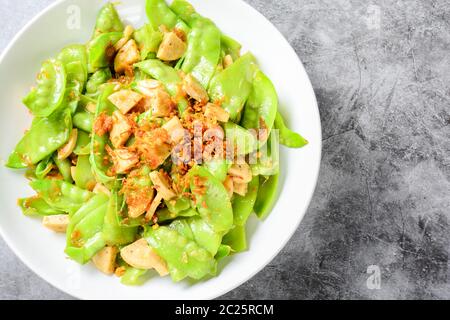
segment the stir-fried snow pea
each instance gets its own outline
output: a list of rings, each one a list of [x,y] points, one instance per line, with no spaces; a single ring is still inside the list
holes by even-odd
[[[99,89],[99,87],[105,83],[113,77],[109,68],[105,68],[97,71],[90,77],[88,81],[86,86],[86,90],[87,94],[92,95],[94,95],[98,93]]]
[[[79,102],[81,98],[81,93],[85,84],[74,78],[80,75],[83,70],[81,64],[77,62],[74,62],[66,65],[67,74],[67,78],[66,89],[62,106],[69,109],[73,115],[75,113],[78,107]]]
[[[171,223],[169,227],[175,230],[180,234],[189,240],[193,240],[203,248],[209,251],[213,256],[216,254],[219,247],[222,241],[222,234],[215,232],[209,224],[203,219],[199,217],[194,217],[187,219],[182,219],[176,220]]]
[[[81,99],[81,93],[83,90],[87,80],[87,70],[80,62],[77,61],[66,64],[65,66],[67,74],[67,78],[66,89],[63,104],[63,106],[68,107],[71,111],[73,115],[76,111],[79,103]]]
[[[128,286],[139,286],[144,284],[149,278],[149,270],[147,270],[138,269],[131,267],[127,266],[124,274],[121,278],[121,283]]]
[[[95,187],[96,182],[95,178],[93,174],[88,155],[83,155],[78,157],[77,163],[75,167],[74,172],[73,178],[77,187],[84,189],[91,190]]]
[[[173,12],[190,25],[191,25],[194,19],[200,17],[200,16],[196,11],[194,7],[188,1],[182,0],[175,0],[171,3],[170,8]]]
[[[221,51],[221,33],[214,23],[208,19],[204,18],[198,18],[193,21],[192,25],[192,29],[188,37],[188,46],[181,69],[186,73],[190,73],[202,84],[204,88],[208,88],[210,82],[215,72],[220,59]]]
[[[194,239],[199,245],[207,250],[214,256],[215,256],[222,241],[222,234],[215,232],[211,226],[203,219],[199,217],[192,217],[187,220],[187,222],[191,228]]]
[[[191,184],[191,190],[196,199],[195,203],[200,216],[208,222],[216,232],[227,232],[232,227],[233,221],[233,212],[229,196],[221,181],[216,178],[206,169],[200,166],[196,166],[190,170]]]
[[[34,120],[30,129],[24,136],[18,144],[13,152],[10,156],[6,165],[7,167],[16,169],[25,168],[28,166],[36,164],[50,155],[62,146],[68,141],[72,127],[72,119],[70,110],[66,109],[66,110],[57,111],[47,118],[37,118]]]
[[[113,191],[110,198],[104,221],[103,231],[102,232],[103,239],[105,240],[106,244],[111,246],[115,245],[119,246],[124,245],[131,243],[135,240],[138,231],[138,227],[126,227],[119,224],[118,219],[120,201],[119,196],[116,191]]]
[[[208,91],[212,101],[215,101],[221,104],[224,109],[230,114],[230,121],[236,121],[246,102],[251,92],[254,75],[256,70],[255,59],[252,54],[248,53],[234,62],[233,64],[220,73],[213,77]]]
[[[180,211],[177,213],[171,211],[167,208],[164,208],[159,210],[157,215],[158,217],[158,222],[165,222],[174,220],[177,218],[187,218],[195,216],[199,215],[198,214],[197,210],[196,210],[192,208],[185,209],[187,210]]]
[[[173,214],[177,215],[184,211],[185,211],[191,208],[191,204],[190,199],[189,199],[185,197],[180,197],[174,200],[166,201],[165,202],[165,203],[169,211]]]
[[[77,62],[81,63],[86,70],[86,74],[85,75],[82,79],[87,77],[87,65],[88,61],[86,47],[85,45],[71,45],[62,49],[60,53],[58,54],[57,59],[60,61],[65,65],[73,62]]]
[[[250,153],[254,151],[257,147],[257,140],[255,136],[250,132],[238,125],[231,122],[225,124],[226,139],[227,143],[227,148],[235,148],[229,150],[236,150],[237,154],[241,155],[245,155]]]
[[[87,46],[88,54],[88,69],[89,73],[93,73],[99,69],[107,67],[112,63],[115,55],[114,45],[122,38],[123,34],[120,32],[111,32],[109,33],[104,33],[99,35],[89,42]]]
[[[223,244],[230,246],[233,251],[234,252],[238,253],[247,250],[247,246],[246,233],[245,226],[235,226],[229,233],[224,236],[223,240]]]
[[[96,178],[99,182],[106,184],[113,182],[115,178],[107,175],[106,173],[110,167],[104,161],[106,154],[107,156],[106,147],[109,139],[106,135],[100,136],[92,132],[91,151],[90,160],[93,171]],[[114,89],[114,85],[110,84],[111,85],[106,86],[104,90],[100,96],[97,104],[96,117],[97,117],[104,112],[110,116],[117,108],[107,99],[113,93]]]
[[[88,75],[88,66],[86,46],[82,45],[73,45],[64,48],[58,56],[58,60],[64,65],[66,72],[66,87],[63,105],[71,110],[72,114],[76,111],[78,104],[81,99],[81,94],[83,91],[87,81]]]
[[[219,261],[227,257],[232,253],[232,249],[230,246],[223,244],[222,243],[219,247],[219,248],[216,255],[215,254],[215,258],[218,262]]]
[[[24,215],[29,216],[44,216],[57,215],[64,214],[64,212],[60,210],[56,209],[51,206],[44,200],[38,196],[33,197],[20,199],[19,198],[18,203],[21,208]]]
[[[94,115],[84,110],[74,114],[73,119],[73,126],[86,132],[91,132],[92,130],[94,119]]]
[[[228,171],[231,165],[227,163],[226,159],[214,159],[205,163],[205,166],[213,176],[222,182],[226,179]]]
[[[162,226],[156,229],[150,228],[146,231],[144,236],[150,245],[156,252],[160,256],[167,262],[170,274],[174,281],[180,281],[187,277],[199,280],[207,275],[211,275],[216,272],[217,264],[213,256],[207,250],[203,248],[194,241],[188,239],[175,230],[165,226]]]
[[[179,91],[182,81],[177,71],[173,68],[165,64],[161,61],[157,59],[149,59],[136,64],[134,66],[149,75],[153,78],[159,81],[164,85],[171,96],[176,97],[180,113],[183,113],[187,106],[187,102],[185,98],[181,97]]]
[[[106,244],[102,236],[102,229],[104,224],[104,220],[108,204],[108,197],[102,194],[98,194],[92,198],[86,203],[71,217],[69,225],[67,229],[67,243],[65,251],[68,256],[75,261],[81,264],[87,263],[97,252],[103,248]]]
[[[36,166],[35,175],[38,179],[44,179],[50,172],[53,168],[53,164],[52,157],[50,156],[44,159]]]
[[[163,83],[169,93],[173,96],[177,96],[179,93],[179,87],[182,81],[177,71],[171,67],[165,64],[161,61],[157,59],[149,59],[136,64],[135,66],[155,79]]]
[[[191,4],[183,0],[175,0],[171,6],[172,10],[189,24],[191,28],[188,38],[188,47],[182,65],[182,70],[186,73],[190,73],[202,84],[204,88],[208,88],[209,83],[215,72],[221,56],[221,32],[212,21],[197,14]]]
[[[257,216],[261,219],[266,218],[272,209],[276,201],[278,188],[279,174],[268,177],[270,178],[263,177],[265,176],[260,176],[260,185],[257,198],[255,203],[254,210]]]
[[[223,50],[224,48],[224,53],[230,55],[233,59],[234,61],[238,59],[240,56],[242,45],[238,42],[230,37],[222,34],[221,39],[221,43]]]
[[[239,226],[245,226],[246,222],[253,211],[258,194],[259,186],[259,177],[255,176],[249,184],[248,187],[248,191],[245,196],[235,195],[232,202],[234,217],[234,225]]]
[[[141,59],[144,60],[148,58],[150,53],[156,53],[163,38],[163,34],[158,29],[154,29],[150,24],[145,24],[144,26],[134,32],[134,38],[138,45],[139,49],[141,53]]]
[[[64,66],[58,60],[48,60],[43,63],[41,70],[37,78],[37,87],[31,90],[31,92],[24,98],[23,102],[28,108],[34,116],[41,117],[48,117],[60,106],[63,100],[66,86],[66,72]]]
[[[85,45],[73,45],[64,48],[58,55],[58,59],[64,66],[67,74],[66,85],[65,101],[69,106],[73,112],[75,111],[86,83],[88,76],[88,61],[86,47]]]
[[[187,34],[189,32],[189,28],[185,22],[181,19],[172,11],[164,0],[146,0],[146,12],[148,17],[151,24],[154,29],[159,29],[160,26],[163,25],[170,29],[176,28],[181,30]]]
[[[78,133],[77,142],[75,147],[73,153],[79,156],[85,155],[89,155],[90,153],[90,145],[91,139],[88,133],[85,132],[80,130]]]
[[[78,210],[83,204],[93,196],[91,192],[84,190],[64,181],[58,180],[35,180],[30,183],[30,186],[37,192],[39,196],[53,208],[72,214]]]
[[[117,32],[121,32],[124,30],[124,26],[115,7],[112,3],[107,3],[100,11],[97,18],[95,29],[94,37],[102,33]]]
[[[246,104],[241,122],[242,126],[247,129],[267,129],[267,139],[274,123],[278,108],[278,97],[274,86],[269,78],[262,72],[258,69],[253,80],[253,87],[248,100]],[[265,142],[265,138],[264,140],[261,142]]]
[[[53,160],[62,176],[65,182],[72,183],[73,181],[71,174],[71,161],[68,159],[60,160],[56,154],[53,156]]]
[[[308,141],[299,134],[292,131],[286,126],[284,121],[280,113],[278,112],[277,112],[275,120],[275,128],[279,130],[280,143],[290,148],[301,148],[307,145]]]
[[[259,150],[261,156],[257,159],[257,163],[251,165],[253,175],[259,175],[268,176],[275,175],[279,173],[280,158],[279,141],[279,135],[273,132],[270,136],[267,144],[261,147]]]

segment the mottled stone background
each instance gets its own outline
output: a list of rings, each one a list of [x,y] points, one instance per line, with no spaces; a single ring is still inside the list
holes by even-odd
[[[447,0],[370,1],[330,0],[246,0],[277,26],[295,49],[306,67],[317,96],[322,117],[324,144],[321,173],[316,193],[305,219],[288,245],[272,263],[253,279],[229,294],[224,298],[305,299],[378,299],[382,298],[405,299],[450,299],[449,267],[450,225],[450,6]],[[0,239],[0,299],[66,299],[71,298],[53,288],[28,270]],[[0,0],[2,23],[0,30],[0,51],[4,48],[17,31],[34,15],[53,0]],[[369,290],[366,284],[367,267],[376,264],[381,270],[381,290]]]

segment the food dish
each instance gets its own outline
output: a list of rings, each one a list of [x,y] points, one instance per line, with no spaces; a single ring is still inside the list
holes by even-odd
[[[55,102],[52,104],[47,104],[51,107],[47,108],[50,110],[46,110],[42,111],[44,112],[43,114],[39,114],[39,116],[44,117],[46,116],[45,112],[49,112],[51,117],[52,112],[51,114],[53,108],[58,108],[53,106],[56,105],[58,105],[58,99],[54,99]],[[41,171],[45,173],[46,170],[48,166],[43,164],[40,169],[44,169],[42,170],[40,170],[39,173],[41,173]],[[54,186],[54,183],[60,184],[60,181],[56,180],[52,180],[52,185],[50,185],[51,190]],[[90,150],[90,154],[91,152],[90,158],[94,157],[97,153],[97,151],[93,152],[91,147]],[[16,159],[17,161],[17,157],[13,156],[11,159],[10,166]],[[53,67],[53,73],[56,74],[57,74],[58,69],[57,67]],[[65,122],[63,121],[55,121],[55,123],[62,124]],[[67,173],[67,170],[66,172],[66,179],[70,179],[70,177]],[[78,124],[76,125],[80,127],[83,126],[83,122],[81,121],[81,124]],[[76,119],[78,118],[74,117],[74,122],[80,123]],[[110,152],[112,153],[116,151],[116,149],[112,149]],[[47,70],[51,69],[50,67],[46,66],[48,68],[46,68]],[[64,156],[63,156],[58,160],[64,159]],[[280,120],[281,119],[278,119],[278,123],[281,123]],[[101,113],[97,112],[98,117]],[[26,144],[28,148],[30,145],[30,144]],[[42,188],[42,186],[38,186],[37,188]],[[163,227],[159,228],[157,230],[163,229]],[[48,128],[48,123],[46,123],[45,124]],[[98,134],[99,137],[103,136],[99,134]],[[200,176],[200,173],[197,175],[195,176]],[[59,78],[63,78],[61,75]],[[86,107],[88,103],[86,103],[85,107]],[[20,159],[23,159],[23,157],[20,157]],[[103,214],[99,214],[100,217]],[[172,120],[172,118],[168,119],[171,120]],[[207,179],[210,180],[214,180],[212,179]],[[149,85],[153,85],[155,84],[151,84]],[[56,143],[60,143],[62,142],[58,142]],[[98,175],[96,178],[98,179]],[[39,181],[40,183],[43,181]],[[29,209],[30,209],[29,205],[28,208]],[[29,108],[32,109],[33,107]],[[116,84],[115,84],[116,86],[118,85]],[[120,93],[120,92],[121,91],[117,92]],[[30,131],[33,132],[33,131],[34,130]],[[96,161],[92,162],[95,163],[95,162]],[[51,71],[46,71],[49,72]],[[148,79],[143,79],[146,80]],[[56,87],[58,86],[53,86]],[[190,106],[193,107],[195,106]],[[69,137],[70,139],[70,134]],[[54,161],[56,162],[55,159]],[[47,187],[49,186],[48,184]],[[98,206],[93,206],[96,207]],[[114,90],[113,88],[112,90]],[[99,116],[98,118],[100,118]],[[97,122],[96,120],[95,122]],[[55,141],[54,139],[53,141]],[[82,147],[81,149],[83,149]],[[41,150],[40,148],[39,150]],[[82,150],[81,152],[83,152]],[[35,161],[34,159],[33,161]],[[159,178],[161,178],[160,176]],[[184,219],[183,221],[185,221]],[[76,249],[78,249],[77,247]],[[119,144],[120,146],[120,143]],[[70,148],[69,149],[70,151]],[[78,166],[78,163],[77,164]],[[67,166],[66,167],[67,169]]]
[[[22,101],[34,117],[32,124],[9,157],[6,166],[12,169],[27,169],[30,185],[38,194],[18,200],[24,215],[43,217],[43,225],[52,231],[66,234],[66,255],[80,264],[91,262],[104,274],[120,276],[123,284],[138,285],[153,268],[162,277],[169,275],[175,282],[188,278],[200,280],[217,274],[217,262],[227,256],[247,250],[245,225],[253,210],[259,218],[266,218],[273,206],[278,185],[279,163],[278,141],[287,146],[301,148],[308,144],[305,139],[287,128],[278,110],[278,97],[272,82],[259,68],[252,53],[241,54],[241,44],[223,34],[211,20],[198,14],[190,3],[184,0],[175,0],[169,7],[164,0],[146,0],[146,10],[150,22],[136,30],[130,24],[125,27],[113,3],[107,3],[99,12],[93,36],[87,45],[68,45],[55,57],[44,62],[38,75],[36,85]]]

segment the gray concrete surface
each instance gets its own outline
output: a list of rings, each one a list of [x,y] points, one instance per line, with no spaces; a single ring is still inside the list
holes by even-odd
[[[365,1],[335,0],[246,0],[277,26],[297,51],[308,72],[316,92],[322,117],[324,141],[323,160],[318,188],[304,221],[288,245],[274,261],[253,279],[224,297],[228,299],[362,299],[449,299],[450,196],[450,7],[446,0]],[[67,299],[71,298],[53,288],[28,270],[0,239],[0,299]],[[48,0],[0,0],[2,27],[0,31],[0,51],[28,19],[53,1]],[[369,289],[367,269],[373,265],[381,271],[380,289]]]

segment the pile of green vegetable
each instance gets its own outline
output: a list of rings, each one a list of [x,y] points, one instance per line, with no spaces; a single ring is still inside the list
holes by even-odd
[[[124,284],[137,285],[150,276],[149,270],[154,269],[162,276],[169,274],[175,282],[188,278],[197,280],[216,274],[217,262],[229,255],[247,250],[245,225],[253,211],[261,220],[269,214],[275,202],[278,185],[278,149],[270,145],[268,159],[260,159],[254,163],[232,164],[224,159],[214,159],[205,163],[190,163],[182,168],[168,157],[176,141],[170,129],[172,124],[188,129],[190,116],[205,119],[205,124],[226,132],[226,139],[239,141],[242,136],[251,141],[238,151],[247,157],[270,140],[272,129],[278,129],[280,143],[293,148],[303,147],[307,141],[287,128],[278,110],[278,98],[272,82],[259,68],[252,54],[240,55],[241,45],[221,32],[213,22],[197,13],[186,0],[176,0],[169,6],[162,0],[147,0],[146,7],[149,23],[136,30],[123,24],[114,6],[109,3],[99,13],[92,39],[85,45],[73,45],[65,48],[55,57],[44,62],[35,86],[23,101],[34,117],[32,124],[9,158],[7,166],[13,169],[25,169],[37,196],[18,200],[25,215],[43,217],[44,225],[54,231],[66,233],[66,254],[81,265],[92,261],[103,273],[120,275]],[[168,132],[168,153],[160,151],[162,145],[153,146]],[[259,139],[249,136],[247,129],[265,130],[266,136]],[[142,144],[151,151],[144,154]],[[123,129],[118,136],[112,132]],[[120,152],[128,154],[120,159]]]

